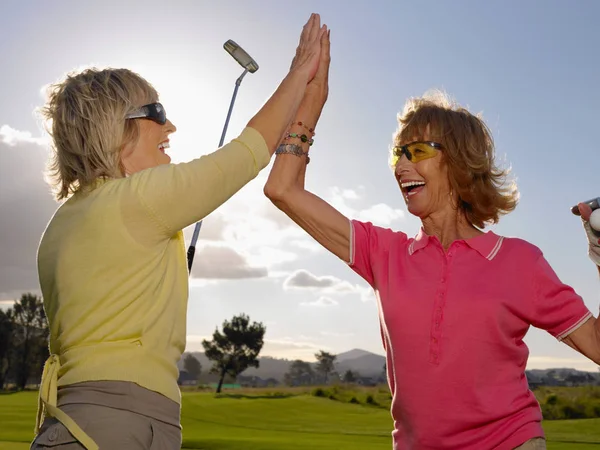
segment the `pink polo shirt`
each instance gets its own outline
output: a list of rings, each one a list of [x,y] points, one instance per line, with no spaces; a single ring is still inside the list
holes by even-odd
[[[530,325],[546,330],[560,340],[579,327],[592,315],[574,290],[560,281],[537,247],[520,239],[502,237],[490,232],[468,240],[455,241],[445,253],[437,237],[427,236],[422,230],[416,238],[408,238],[406,234],[374,226],[370,223],[352,221],[351,256],[350,267],[373,287],[377,295],[382,338],[387,357],[388,380],[393,398],[391,411],[394,422],[393,441],[395,450],[489,449],[511,450],[534,437],[543,436],[541,411],[524,375],[529,351],[523,339]]]

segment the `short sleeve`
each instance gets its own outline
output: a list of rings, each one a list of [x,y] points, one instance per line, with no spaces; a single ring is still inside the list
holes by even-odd
[[[535,327],[545,330],[560,341],[578,328],[593,315],[584,303],[582,298],[575,292],[573,288],[565,284],[560,280],[543,255],[539,255],[535,264],[533,273],[534,289],[534,307],[532,323]]]
[[[351,237],[350,258],[349,267],[365,280],[371,287],[376,288],[376,283],[378,278],[377,274],[386,271],[389,252],[395,240],[406,241],[406,235],[403,233],[395,232],[389,229],[374,226],[372,223],[353,220],[351,222]]]

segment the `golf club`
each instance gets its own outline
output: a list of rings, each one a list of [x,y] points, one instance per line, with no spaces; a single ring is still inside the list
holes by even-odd
[[[244,77],[248,72],[253,73],[257,71],[259,67],[255,60],[243,49],[238,44],[232,40],[228,40],[223,46],[226,51],[244,68],[244,72],[237,78],[233,94],[224,126],[218,147],[220,148],[223,144],[236,97],[240,85]],[[195,253],[196,244],[202,224],[202,220],[195,224],[195,226],[191,242],[187,252],[188,266],[189,273],[191,273],[192,266]]]

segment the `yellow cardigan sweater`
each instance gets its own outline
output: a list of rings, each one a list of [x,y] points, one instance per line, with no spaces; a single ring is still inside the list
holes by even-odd
[[[186,341],[186,314],[188,294],[188,274],[182,229],[202,219],[228,199],[268,165],[270,157],[264,138],[254,129],[246,127],[237,138],[215,152],[187,163],[165,165],[145,170],[125,178],[99,181],[93,189],[75,194],[59,208],[45,230],[38,252],[39,278],[50,329],[50,357],[45,367],[40,394],[40,408],[55,417],[57,387],[85,381],[111,380],[131,381],[180,403],[177,364],[184,350]],[[45,413],[39,410],[37,429]]]

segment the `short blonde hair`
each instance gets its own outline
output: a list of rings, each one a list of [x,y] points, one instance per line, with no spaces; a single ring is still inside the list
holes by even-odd
[[[483,228],[488,224],[497,223],[501,215],[507,214],[516,208],[519,196],[515,181],[508,180],[509,169],[502,169],[495,164],[495,147],[491,132],[480,116],[473,115],[466,109],[456,104],[444,92],[432,91],[422,97],[412,98],[406,102],[403,112],[398,115],[399,126],[394,138],[394,145],[401,145],[411,142],[414,138],[423,139],[429,129],[428,139],[438,142],[443,145],[442,154],[443,162],[447,164],[449,180],[453,193],[458,196],[458,206],[464,213],[469,222],[479,228]]]
[[[53,189],[56,199],[61,200],[80,190],[92,186],[98,178],[119,178],[125,176],[120,161],[120,153],[125,143],[138,140],[139,130],[136,121],[125,119],[126,114],[145,104],[158,101],[158,94],[151,84],[137,74],[127,69],[104,69],[88,68],[78,73],[74,72],[69,73],[64,80],[50,86],[48,90],[48,101],[41,111],[46,121],[46,128],[52,139],[52,151],[47,174],[49,183]]]

